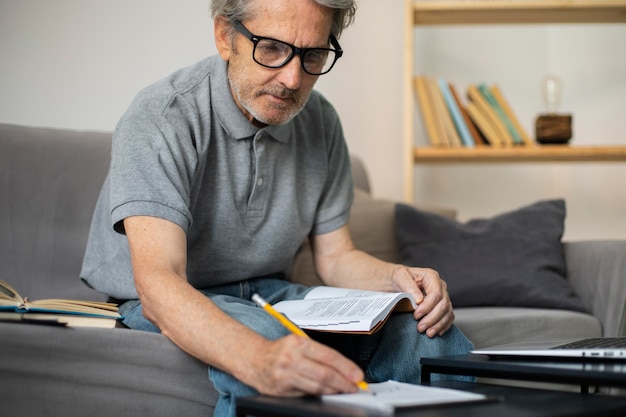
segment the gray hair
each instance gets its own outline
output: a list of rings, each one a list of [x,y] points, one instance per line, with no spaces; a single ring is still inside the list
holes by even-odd
[[[333,23],[331,29],[332,34],[339,38],[343,30],[348,27],[353,23],[357,9],[356,0],[315,0],[319,5],[334,9]],[[211,0],[211,16],[214,18],[219,15],[223,15],[232,21],[243,21],[254,16],[254,4],[249,0]]]

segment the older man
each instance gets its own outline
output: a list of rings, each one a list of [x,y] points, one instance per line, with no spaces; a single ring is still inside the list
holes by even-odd
[[[347,225],[352,196],[349,157],[338,117],[331,105],[313,88],[318,77],[330,71],[343,52],[337,39],[354,18],[355,3],[349,0],[215,0],[211,3],[218,54],[180,71],[140,92],[115,129],[111,169],[97,205],[81,276],[94,288],[122,301],[121,309],[128,327],[163,333],[182,349],[209,365],[209,376],[220,394],[215,416],[234,415],[233,397],[258,393],[286,396],[355,392],[361,379],[419,381],[419,356],[466,352],[471,345],[452,324],[454,317],[446,286],[435,271],[386,263],[355,249]],[[285,281],[284,274],[303,239],[308,236],[313,246],[316,270],[327,285],[387,291],[412,292],[419,306],[413,314],[396,314],[376,337],[326,337],[323,343],[293,335],[249,301],[254,292],[271,302],[302,297],[308,289]]]

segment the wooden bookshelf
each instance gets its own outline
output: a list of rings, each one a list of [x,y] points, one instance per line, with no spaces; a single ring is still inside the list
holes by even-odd
[[[503,24],[526,23],[622,23],[626,22],[626,2],[622,0],[586,0],[518,1],[455,1],[451,2],[433,1],[420,1],[414,3],[413,18],[415,25],[468,24],[488,24],[492,23]]]
[[[541,145],[526,147],[494,148],[487,147],[471,148],[447,148],[415,147],[415,129],[414,122],[416,101],[413,85],[414,75],[414,29],[418,25],[524,24],[581,23],[626,23],[626,0],[546,0],[542,1],[530,0],[469,0],[463,1],[405,0],[406,5],[404,55],[405,59],[404,129],[405,157],[405,201],[413,202],[415,164],[460,163],[517,163],[540,162],[617,162],[626,161],[626,146],[589,146]]]
[[[414,163],[424,164],[433,163],[464,163],[541,162],[619,162],[626,161],[626,146],[579,146],[557,145],[539,145],[537,146],[525,146],[502,148],[479,147],[475,148],[445,148],[423,147],[415,148],[413,153]]]

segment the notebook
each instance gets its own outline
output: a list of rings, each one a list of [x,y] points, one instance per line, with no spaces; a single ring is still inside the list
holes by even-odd
[[[619,337],[615,338],[600,338],[568,339],[555,341],[533,342],[524,342],[501,345],[473,350],[472,353],[493,356],[506,356],[558,358],[582,358],[601,359],[626,360],[626,337]]]

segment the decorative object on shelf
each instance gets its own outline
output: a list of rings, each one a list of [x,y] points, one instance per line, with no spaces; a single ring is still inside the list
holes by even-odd
[[[558,114],[557,111],[560,102],[562,90],[562,84],[558,77],[554,76],[549,76],[544,79],[543,85],[544,89],[544,97],[547,107],[548,113],[539,115],[536,120],[535,126],[537,142],[541,144],[567,144],[572,136],[572,114]]]

